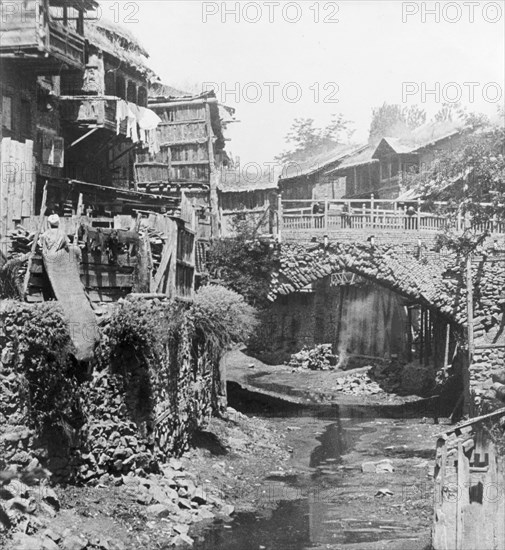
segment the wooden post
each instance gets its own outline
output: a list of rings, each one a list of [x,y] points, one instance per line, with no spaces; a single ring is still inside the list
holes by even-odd
[[[282,192],[278,192],[277,207],[278,216],[277,229],[277,239],[280,244],[282,242],[283,222],[283,213],[282,196]]]
[[[217,185],[218,173],[216,169],[214,158],[213,134],[211,120],[210,107],[207,102],[205,106],[206,114],[207,138],[207,146],[209,161],[209,167],[210,205],[211,231],[212,237],[216,238],[220,236],[219,202],[217,192]]]
[[[371,227],[374,228],[374,210],[375,204],[374,199],[374,195],[372,192],[371,197]]]
[[[76,224],[74,236],[74,245],[77,245],[80,220],[82,216],[83,204],[83,194],[79,192],[78,203],[76,213]]]
[[[328,208],[329,204],[328,203],[328,199],[325,199],[324,206],[324,222],[323,220],[324,225],[324,229],[327,230],[328,226]]]
[[[421,228],[421,200],[418,196],[417,203],[417,226],[418,232]]]
[[[466,262],[466,277],[467,299],[467,329],[468,351],[468,371],[470,370],[473,360],[474,347],[473,314],[473,291],[472,268],[472,253],[470,252],[467,257]]]
[[[443,368],[446,369],[448,365],[449,352],[450,346],[450,324],[451,323],[447,322],[446,327],[446,335],[445,342],[444,359]]]
[[[28,288],[32,264],[38,241],[43,225],[45,216],[45,212],[47,199],[47,190],[48,184],[47,179],[44,185],[41,208],[39,216],[39,223],[36,231],[34,237],[28,259],[27,270],[25,274],[24,282],[23,286],[22,299],[24,300],[26,296]]]

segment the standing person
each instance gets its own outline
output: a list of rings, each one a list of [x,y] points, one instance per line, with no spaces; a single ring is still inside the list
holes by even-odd
[[[323,204],[319,202],[320,203],[315,203],[313,207],[312,212],[314,216],[314,222],[315,228],[322,228],[323,226],[323,218],[325,210],[324,206]]]
[[[345,203],[343,207],[341,217],[342,215],[342,227],[345,228],[351,228],[352,223],[351,222],[351,217],[353,214],[353,210],[349,203]]]
[[[412,205],[407,208],[406,212],[405,223],[405,229],[418,229],[418,222],[416,209],[415,209]]]
[[[40,243],[43,253],[49,255],[55,254],[62,250],[69,251],[69,242],[67,236],[60,229],[60,218],[57,214],[53,214],[48,217],[49,228],[40,236]]]

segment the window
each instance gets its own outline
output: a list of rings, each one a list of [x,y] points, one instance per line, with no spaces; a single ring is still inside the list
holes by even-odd
[[[2,127],[8,130],[13,130],[12,113],[12,97],[3,95],[2,98]]]
[[[83,24],[83,12],[71,6],[50,6],[49,10],[50,16],[52,21],[59,21],[65,26],[81,35],[84,33]]]
[[[115,86],[116,86],[115,79],[115,73],[112,71],[107,71],[105,75],[105,95],[109,95],[112,96],[116,95],[116,91]]]
[[[135,83],[131,81],[129,81],[127,87],[127,101],[133,103],[137,103],[137,88]]]
[[[138,105],[142,107],[147,107],[148,103],[148,100],[147,91],[145,87],[141,86],[138,90]]]
[[[124,77],[117,75],[116,80],[116,96],[122,99],[126,99],[126,86]]]

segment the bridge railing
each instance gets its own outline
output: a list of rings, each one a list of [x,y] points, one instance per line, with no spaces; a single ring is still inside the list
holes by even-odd
[[[291,231],[305,231],[314,229],[332,231],[359,229],[376,229],[380,230],[436,232],[445,228],[450,223],[458,231],[463,231],[466,221],[462,215],[457,215],[450,220],[447,215],[449,204],[444,202],[435,202],[425,203],[419,201],[409,208],[403,204],[390,200],[384,199],[380,200],[372,198],[366,201],[353,199],[349,199],[316,201],[300,199],[281,200],[282,213],[280,217],[282,221],[282,230]],[[505,222],[496,218],[492,221],[475,226],[480,231],[487,230],[492,233],[505,233]]]

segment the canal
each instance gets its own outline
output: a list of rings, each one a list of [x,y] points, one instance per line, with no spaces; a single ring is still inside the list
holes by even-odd
[[[434,445],[433,435],[441,429],[428,418],[420,418],[401,408],[392,410],[363,407],[321,407],[280,409],[258,404],[253,400],[243,400],[233,405],[265,419],[285,435],[291,454],[289,474],[272,472],[258,487],[258,497],[264,501],[257,511],[238,512],[230,521],[217,521],[202,532],[195,542],[196,550],[286,550],[358,548],[367,549],[391,548],[420,550],[428,547],[431,518],[432,478],[430,474]],[[363,472],[363,462],[389,460],[395,471],[371,474]]]

